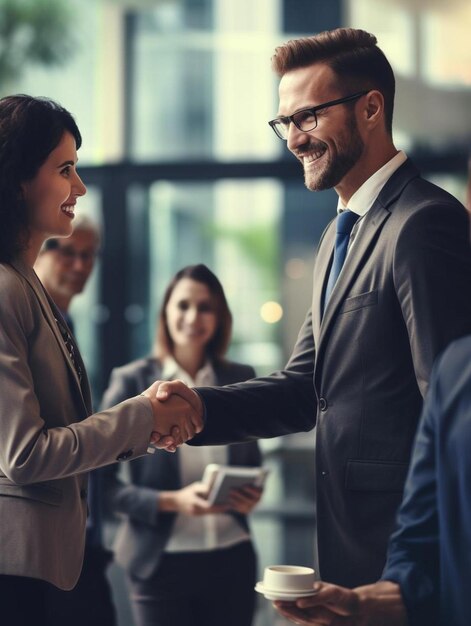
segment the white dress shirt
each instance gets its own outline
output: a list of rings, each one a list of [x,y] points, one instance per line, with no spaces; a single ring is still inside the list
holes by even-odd
[[[348,209],[360,216],[353,228],[350,237],[347,256],[362,226],[363,219],[373,205],[381,191],[389,179],[398,168],[407,160],[407,156],[403,151],[399,151],[395,156],[363,183],[350,199],[347,208],[339,197],[338,201],[337,210],[338,214]]]

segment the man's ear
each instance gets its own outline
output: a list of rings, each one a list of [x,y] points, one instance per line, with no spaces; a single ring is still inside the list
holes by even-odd
[[[364,116],[364,120],[368,126],[373,127],[375,126],[384,119],[384,98],[380,91],[372,90],[366,94],[366,103],[363,110]]]

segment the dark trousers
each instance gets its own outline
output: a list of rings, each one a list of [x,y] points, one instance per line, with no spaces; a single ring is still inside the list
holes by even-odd
[[[7,626],[115,626],[116,620],[109,585],[104,574],[111,554],[101,549],[87,547],[82,572],[76,587],[71,591],[63,591],[44,581],[25,577],[0,575],[0,624]]]
[[[136,626],[222,626],[250,626],[255,608],[256,557],[252,544],[247,541],[230,548],[204,552],[164,554],[158,570],[152,578],[144,581],[130,578],[131,598]]]
[[[53,589],[53,586],[46,582],[41,580],[31,578],[16,576],[0,575],[0,615],[1,623],[7,626],[49,626],[47,614],[48,596],[49,592]]]
[[[63,591],[53,587],[48,596],[49,604],[52,608],[49,626],[115,626],[116,618],[110,586],[106,577],[106,569],[112,558],[112,553],[100,547],[91,546],[87,544],[85,551],[82,571],[76,586],[70,591]]]

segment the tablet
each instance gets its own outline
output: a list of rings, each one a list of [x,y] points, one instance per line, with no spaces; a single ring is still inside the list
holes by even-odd
[[[222,505],[227,502],[231,489],[250,485],[258,487],[262,487],[269,472],[268,468],[260,467],[230,466],[215,464],[209,464],[206,468],[203,477],[203,482],[209,486],[208,501],[210,505]]]

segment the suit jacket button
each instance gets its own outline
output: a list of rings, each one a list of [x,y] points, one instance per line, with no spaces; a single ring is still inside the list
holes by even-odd
[[[328,406],[327,402],[325,398],[321,397],[319,400],[319,406],[320,410],[324,412],[325,411],[327,410],[327,406]]]
[[[133,450],[131,449],[121,453],[117,458],[117,461],[122,461],[126,460],[132,456],[133,452]]]
[[[80,498],[82,499],[86,499],[88,494],[87,489],[83,488],[80,491]]]

